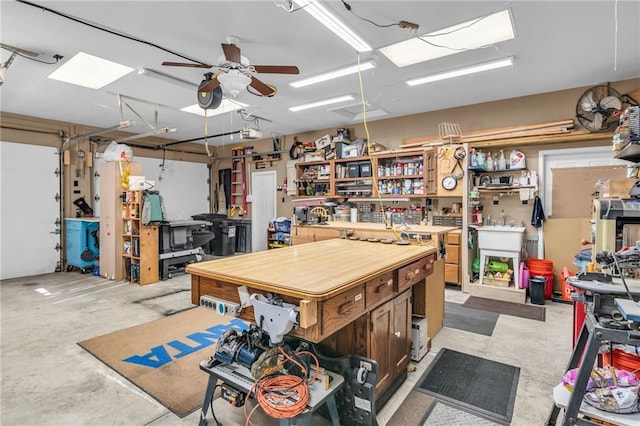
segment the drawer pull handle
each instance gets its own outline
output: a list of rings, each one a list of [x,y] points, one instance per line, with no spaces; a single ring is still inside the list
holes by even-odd
[[[386,283],[382,283],[377,286],[374,293],[379,294],[383,288],[387,286],[387,284]]]
[[[353,301],[350,300],[340,305],[339,306],[337,312],[340,315],[342,315],[353,305]]]
[[[406,280],[408,281],[414,279],[416,275],[416,273],[412,271],[411,271],[406,274],[405,279]]]
[[[398,331],[397,331],[393,334],[398,338],[402,337],[401,336],[401,333]]]

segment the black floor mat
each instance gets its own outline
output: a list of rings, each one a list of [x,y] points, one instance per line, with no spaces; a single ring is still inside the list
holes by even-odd
[[[546,310],[544,306],[517,303],[471,296],[467,299],[463,305],[465,307],[494,312],[502,314],[520,317],[544,322]]]
[[[418,385],[417,390],[498,420],[511,422],[519,378],[520,368],[448,349],[443,348],[436,356]]]
[[[460,304],[451,302],[445,302],[445,307],[444,326],[471,332],[487,336],[491,336],[500,314],[498,313],[470,308]]]

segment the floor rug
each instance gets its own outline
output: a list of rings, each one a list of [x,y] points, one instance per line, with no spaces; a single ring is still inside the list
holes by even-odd
[[[494,312],[502,314],[520,317],[545,322],[545,313],[546,311],[544,306],[501,301],[492,299],[470,296],[465,302],[463,306],[471,308]]]
[[[471,332],[487,336],[491,336],[500,314],[498,313],[470,308],[457,303],[449,302],[445,302],[445,307],[444,326]]]
[[[157,320],[77,343],[84,349],[147,393],[179,417],[184,417],[202,406],[208,375],[199,369],[199,362],[212,356],[217,340],[230,326],[242,330],[247,329],[247,323],[240,319],[220,315],[213,311],[202,307],[196,307],[191,309]]]
[[[520,368],[452,350],[444,348],[439,351],[422,378],[418,382],[417,390],[485,416],[507,422],[511,421],[519,378]]]
[[[442,426],[446,425],[467,426],[500,426],[501,424],[492,421],[443,403],[441,402],[435,402],[429,410],[424,421],[419,425],[424,426]]]

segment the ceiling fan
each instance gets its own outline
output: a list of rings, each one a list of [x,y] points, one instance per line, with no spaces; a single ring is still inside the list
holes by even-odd
[[[234,37],[227,37],[227,43],[221,44],[224,55],[220,56],[217,65],[194,63],[170,62],[163,62],[162,66],[175,66],[199,68],[216,68],[218,72],[205,74],[205,78],[198,88],[199,95],[199,103],[201,103],[200,96],[212,97],[212,102],[202,101],[206,104],[215,104],[219,96],[221,102],[221,90],[217,90],[221,86],[231,93],[234,97],[242,90],[249,86],[262,96],[273,96],[276,91],[273,86],[265,83],[254,76],[255,73],[287,74],[299,74],[298,66],[278,65],[251,65],[248,59],[241,55],[241,50],[237,45],[238,39]],[[213,109],[218,106],[219,102],[217,106],[208,106]]]

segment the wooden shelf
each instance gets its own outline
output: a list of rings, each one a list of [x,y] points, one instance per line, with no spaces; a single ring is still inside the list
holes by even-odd
[[[158,226],[146,226],[142,224],[140,219],[142,212],[142,191],[127,191],[125,200],[122,206],[122,229],[129,232],[123,233],[121,252],[123,276],[125,280],[135,284],[144,285],[158,282],[159,276]]]
[[[578,131],[568,133],[557,135],[547,135],[498,139],[474,142],[468,142],[475,148],[483,148],[499,146],[506,147],[541,145],[582,141],[611,140],[614,133],[593,133]],[[461,143],[467,142],[462,138]]]

